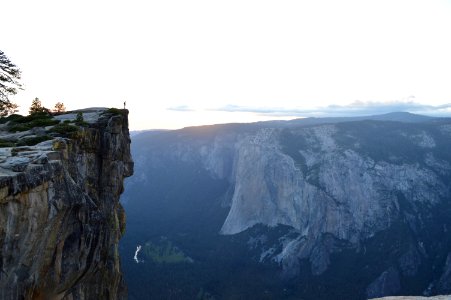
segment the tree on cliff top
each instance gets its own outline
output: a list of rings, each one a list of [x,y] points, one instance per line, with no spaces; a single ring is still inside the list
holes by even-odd
[[[18,89],[21,89],[22,85],[19,81],[21,76],[21,72],[19,68],[11,62],[4,52],[0,50],[0,116],[6,116],[13,113],[17,111],[18,106],[10,101],[8,97],[16,94]]]
[[[36,97],[32,102],[32,103],[29,109],[29,113],[30,115],[39,114],[50,114],[50,113],[49,109],[48,109],[43,106],[42,105],[41,101]]]
[[[53,112],[54,113],[64,113],[66,110],[64,103],[58,102],[57,102],[54,107]]]

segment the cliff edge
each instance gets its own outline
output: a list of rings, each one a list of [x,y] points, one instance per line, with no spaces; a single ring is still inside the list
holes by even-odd
[[[125,229],[125,215],[118,198],[123,191],[123,179],[133,174],[133,165],[130,152],[130,139],[128,125],[128,111],[111,109],[82,110],[85,120],[77,124],[75,114],[66,114],[54,118],[59,125],[38,127],[27,131],[16,131],[6,124],[1,125],[0,138],[13,146],[0,149],[0,299],[126,299],[126,290],[121,274],[118,250],[118,242]],[[33,146],[19,146],[21,141],[39,140],[44,135],[46,140]]]

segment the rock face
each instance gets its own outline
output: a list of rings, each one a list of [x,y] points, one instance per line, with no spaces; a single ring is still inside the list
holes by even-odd
[[[282,131],[278,130],[261,129],[252,136],[242,138],[236,147],[234,178],[235,188],[231,203],[230,211],[221,230],[222,234],[237,234],[257,224],[263,224],[273,227],[279,224],[291,226],[299,232],[302,242],[295,241],[276,258],[283,263],[286,259],[291,262],[290,256],[294,255],[299,258],[311,258],[313,274],[320,274],[327,269],[331,248],[327,249],[320,240],[323,235],[328,234],[336,239],[357,245],[363,240],[372,236],[377,232],[388,228],[399,216],[403,199],[408,199],[409,205],[414,206],[424,204],[433,205],[439,203],[441,199],[449,199],[450,195],[449,187],[439,174],[451,172],[448,162],[440,163],[431,152],[424,151],[423,161],[408,161],[403,153],[399,153],[402,157],[390,157],[379,159],[362,151],[365,142],[345,131],[341,126],[328,124]],[[414,133],[406,139],[412,139],[415,148],[436,147],[433,138],[421,131],[421,141],[417,141],[418,134]],[[346,133],[349,140],[356,140],[351,144],[336,140]]]
[[[447,257],[445,265],[443,268],[443,272],[442,275],[439,280],[438,285],[439,290],[444,292],[451,293],[451,252],[450,252]]]
[[[123,190],[123,178],[133,174],[133,163],[131,158],[127,111],[102,111],[86,127],[82,127],[70,138],[57,137],[34,146],[6,148],[0,149],[0,299],[121,299],[126,297],[126,289],[123,283],[118,254],[118,242],[125,229],[125,214],[118,200]]]
[[[377,279],[368,286],[367,291],[367,296],[369,299],[385,295],[393,295],[397,293],[401,289],[398,272],[393,268],[391,268],[381,274]]]

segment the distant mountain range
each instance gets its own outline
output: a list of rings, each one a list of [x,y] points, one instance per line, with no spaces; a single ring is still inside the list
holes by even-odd
[[[362,299],[393,295],[433,295],[451,292],[451,196],[451,119],[430,117],[401,112],[381,115],[343,118],[311,118],[243,124],[225,124],[184,128],[179,130],[145,132],[132,136],[132,150],[135,163],[135,176],[127,181],[123,202],[128,216],[127,231],[121,243],[122,262],[129,289],[129,299],[157,298],[224,299]],[[138,264],[132,257],[137,253]]]
[[[130,131],[130,135],[131,137],[144,133],[156,133],[164,131],[168,131],[165,129],[149,129],[145,130],[136,130]]]

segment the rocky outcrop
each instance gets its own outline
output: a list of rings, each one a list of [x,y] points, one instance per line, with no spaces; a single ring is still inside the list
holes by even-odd
[[[438,290],[448,292],[446,293],[451,293],[451,252],[450,252],[447,257],[445,264],[443,268],[443,272],[438,282],[437,286]]]
[[[381,296],[388,295],[393,295],[400,291],[401,287],[398,272],[394,268],[390,268],[382,273],[377,279],[368,286],[367,291],[367,296],[369,299]]]
[[[133,163],[131,158],[127,111],[109,110],[100,110],[85,113],[90,115],[88,123],[80,127],[70,138],[56,137],[33,146],[2,148],[0,157],[0,299],[119,299],[127,297],[121,274],[118,250],[118,242],[125,229],[125,214],[118,200],[123,190],[123,178],[133,174]],[[74,114],[65,118],[75,118]]]

